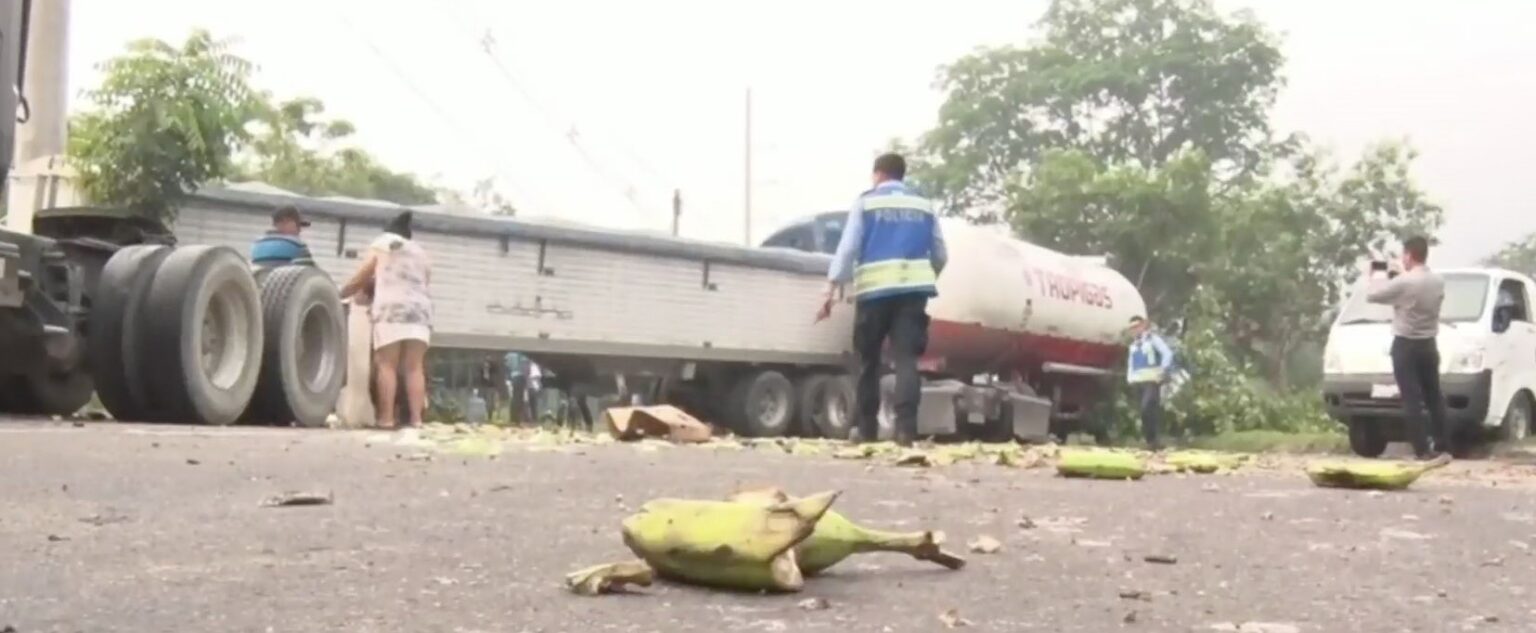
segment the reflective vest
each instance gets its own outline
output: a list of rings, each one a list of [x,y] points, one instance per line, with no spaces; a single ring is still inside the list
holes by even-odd
[[[1172,360],[1163,357],[1158,345],[1166,346],[1166,341],[1156,334],[1151,333],[1132,342],[1129,349],[1128,370],[1127,378],[1129,383],[1136,384],[1162,382],[1165,376],[1165,362]]]
[[[933,250],[936,218],[930,201],[914,193],[898,182],[887,182],[865,193],[860,199],[862,230],[860,256],[854,272],[854,292],[858,300],[862,301],[906,294],[923,294],[930,297],[937,295],[936,287],[937,275],[930,260]]]

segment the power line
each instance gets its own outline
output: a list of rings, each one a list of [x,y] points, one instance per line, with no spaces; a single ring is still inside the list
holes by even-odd
[[[487,29],[478,41],[479,47],[491,62],[505,83],[521,95],[538,112],[552,132],[562,137],[569,143],[592,172],[618,189],[627,200],[640,211],[647,211],[636,198],[636,187],[626,179],[615,176],[590,153],[580,139],[580,133],[575,125],[563,126],[550,109],[522,83],[496,53],[497,43],[493,34]],[[448,7],[448,3],[441,3],[438,8],[461,28],[474,31],[456,12]],[[642,159],[622,147],[621,149],[653,176],[665,181],[670,180],[662,177]]]
[[[454,119],[428,92],[423,89],[396,63],[360,28],[346,16],[345,12],[337,9],[333,4],[332,9],[337,18],[363,42],[377,59],[387,67],[395,76],[402,83],[433,111],[443,123],[456,133],[461,143],[478,137],[471,134]],[[506,177],[505,182],[513,190],[513,194],[525,200],[533,200],[511,179]],[[490,157],[493,164],[497,162],[492,153],[478,143],[469,143],[484,157]],[[508,173],[506,168],[499,169],[503,176]],[[514,207],[521,206],[514,203]]]

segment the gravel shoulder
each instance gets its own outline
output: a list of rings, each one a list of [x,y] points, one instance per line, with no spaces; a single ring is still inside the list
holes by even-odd
[[[1137,483],[1061,480],[1043,468],[1021,470],[981,464],[909,469],[760,450],[639,449],[617,445],[565,447],[565,452],[511,450],[493,458],[436,454],[430,458],[362,432],[0,422],[0,630],[39,631],[934,631],[946,628],[939,615],[949,609],[981,631],[1267,631],[1531,631],[1536,623],[1536,466],[1515,462],[1460,462],[1398,494],[1314,489],[1299,470],[1304,458],[1274,458],[1230,476],[1153,476]],[[875,527],[944,530],[954,550],[981,534],[1003,542],[996,555],[964,553],[971,565],[955,573],[889,554],[849,559],[793,596],[739,594],[660,583],[638,595],[579,598],[558,585],[563,574],[587,565],[630,558],[618,535],[618,522],[647,499],[665,496],[719,498],[738,486],[777,484],[796,494],[841,488],[840,512]],[[260,501],[288,490],[332,493],[331,505],[266,509]],[[824,597],[827,609],[805,610],[799,603]],[[1148,555],[1174,557],[1173,565],[1146,562]]]

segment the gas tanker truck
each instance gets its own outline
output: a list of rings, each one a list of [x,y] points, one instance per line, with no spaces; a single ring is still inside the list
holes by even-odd
[[[853,305],[842,306],[828,321],[813,323],[829,260],[846,218],[843,212],[823,213],[785,227],[756,248],[534,220],[424,212],[416,214],[415,237],[433,258],[434,347],[525,353],[554,375],[564,389],[615,394],[624,402],[674,403],[711,422],[750,436],[806,435],[846,438],[852,419],[855,362],[851,349]],[[1098,259],[1061,254],[982,227],[946,220],[944,227],[951,256],[930,306],[930,342],[920,365],[925,378],[919,428],[922,435],[1035,440],[1085,427],[1093,406],[1121,369],[1123,329],[1145,306],[1133,284]],[[360,263],[360,254],[401,206],[371,201],[301,198],[259,183],[202,191],[184,205],[174,230],[181,241],[243,248],[267,227],[272,208],[296,204],[312,224],[304,233],[319,267],[336,280],[346,279]]]

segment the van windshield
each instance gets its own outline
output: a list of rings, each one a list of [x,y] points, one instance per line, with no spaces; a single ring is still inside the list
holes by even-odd
[[[1441,313],[1441,320],[1448,323],[1474,322],[1480,319],[1483,314],[1489,288],[1489,276],[1481,273],[1450,273],[1443,275],[1445,295]],[[1373,323],[1391,322],[1392,317],[1392,306],[1367,303],[1365,295],[1366,281],[1357,284],[1343,306],[1338,320],[1338,324]]]

